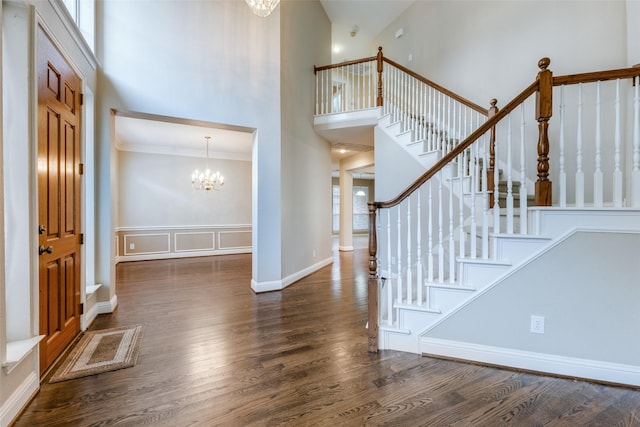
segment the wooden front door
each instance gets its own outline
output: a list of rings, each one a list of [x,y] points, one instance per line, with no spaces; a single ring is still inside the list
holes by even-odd
[[[40,374],[44,372],[76,336],[80,328],[80,160],[80,91],[82,82],[40,26],[38,32],[38,144],[37,155],[38,190],[39,274],[39,333],[45,336],[40,345]]]

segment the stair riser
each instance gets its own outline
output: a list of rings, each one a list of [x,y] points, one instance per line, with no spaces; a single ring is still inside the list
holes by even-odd
[[[447,313],[465,302],[475,293],[475,291],[466,289],[459,289],[461,290],[445,288],[428,287],[428,301],[431,301],[430,308],[438,309],[444,313]]]
[[[496,259],[503,261],[507,261],[513,264],[516,264],[530,257],[546,246],[548,243],[548,239],[531,239],[505,238],[495,237],[494,239],[496,251]]]
[[[459,282],[462,286],[473,287],[477,290],[482,290],[497,279],[502,276],[508,271],[510,267],[505,265],[485,264],[486,263],[479,264],[464,262],[460,262],[459,267]]]

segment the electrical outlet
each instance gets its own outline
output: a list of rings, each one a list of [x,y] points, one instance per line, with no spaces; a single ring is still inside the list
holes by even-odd
[[[316,256],[316,250],[314,249],[312,253],[313,258],[317,257]]]
[[[542,316],[532,315],[531,318],[530,332],[533,333],[542,334],[546,333],[544,331],[545,325],[544,327],[545,318]]]
[[[135,250],[135,245],[134,243],[130,243],[129,248],[131,250]]]

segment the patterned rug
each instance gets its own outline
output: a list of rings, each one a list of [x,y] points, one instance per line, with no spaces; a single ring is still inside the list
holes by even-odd
[[[131,326],[85,332],[75,345],[49,381],[51,383],[69,380],[130,367],[136,365],[144,331],[144,325]]]

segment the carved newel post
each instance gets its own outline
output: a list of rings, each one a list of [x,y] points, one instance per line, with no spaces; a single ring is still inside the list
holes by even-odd
[[[383,83],[382,79],[383,67],[383,56],[382,49],[381,45],[378,49],[377,58],[376,56],[377,64],[377,71],[378,75],[377,86],[377,91],[376,106],[383,106]]]
[[[377,264],[377,246],[376,223],[376,208],[375,204],[370,202],[368,205],[369,217],[369,265],[368,288],[368,351],[371,353],[377,353],[378,349],[378,287]]]
[[[538,122],[539,132],[539,136],[537,148],[538,156],[537,173],[538,179],[535,185],[535,206],[551,206],[552,202],[552,184],[549,180],[549,153],[548,122],[552,115],[552,97],[553,83],[552,72],[547,69],[550,64],[550,58],[542,58],[538,63],[540,70],[537,77],[538,85],[538,90],[536,94],[536,118]]]
[[[495,152],[496,130],[495,126],[493,126],[490,131],[489,158],[489,163],[487,173],[487,191],[490,193],[489,206],[494,206],[494,197],[495,183],[494,179],[495,163]],[[487,118],[489,119],[496,115],[498,111],[497,104],[497,99],[490,99],[490,104],[491,106],[488,111]]]

